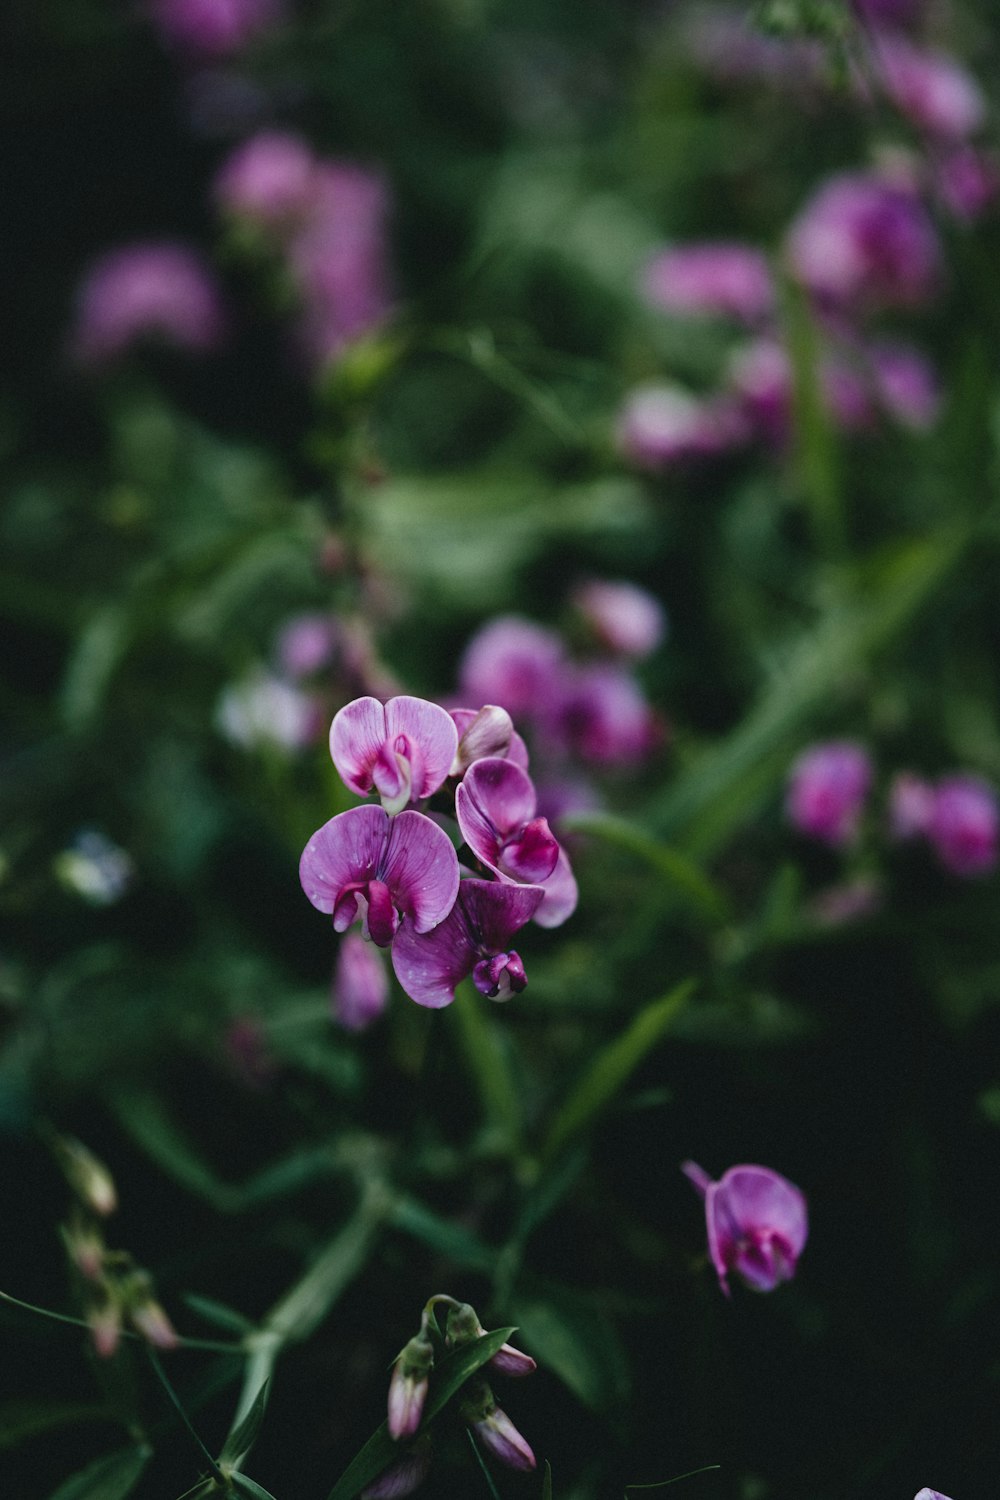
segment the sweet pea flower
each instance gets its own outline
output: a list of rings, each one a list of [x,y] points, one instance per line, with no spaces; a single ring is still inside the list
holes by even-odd
[[[372,696],[355,699],[335,715],[330,732],[330,749],[333,762],[346,786],[360,796],[377,789],[386,810],[393,814],[437,791],[449,774],[458,747],[458,733],[452,717],[437,704],[418,698],[404,695],[392,698],[384,705]]]
[[[289,752],[297,750],[314,741],[322,728],[319,707],[315,699],[296,685],[262,668],[256,668],[240,681],[227,687],[220,697],[215,714],[216,727],[230,743],[247,750],[270,747]]]
[[[167,43],[197,60],[221,58],[238,51],[257,34],[275,25],[284,15],[284,0],[149,0],[149,13],[154,23]]]
[[[903,842],[928,835],[934,814],[935,794],[933,786],[912,772],[902,771],[894,776],[889,788],[889,819],[890,835],[895,841]]]
[[[578,892],[568,859],[551,832],[545,819],[536,816],[536,792],[528,774],[509,760],[489,759],[475,761],[456,790],[456,814],[463,837],[477,858],[504,882],[543,887],[545,894],[533,918],[543,927],[556,927],[566,920],[576,907]]]
[[[429,1008],[441,1008],[453,1002],[456,986],[471,973],[476,988],[490,999],[505,1000],[526,987],[525,969],[517,952],[507,950],[512,936],[536,914],[545,894],[541,886],[463,878],[451,913],[431,931],[421,934],[404,922],[392,947],[392,965],[401,986],[414,1002]]]
[[[729,363],[728,382],[749,429],[768,442],[776,444],[784,442],[791,427],[793,403],[793,380],[791,363],[787,350],[771,336],[763,336],[738,347],[732,354]],[[829,351],[820,358],[817,371],[821,396],[828,411],[838,426],[848,431],[866,428],[873,420],[874,410],[869,387],[861,374],[847,358],[837,351]]]
[[[536,1459],[530,1446],[505,1413],[497,1404],[488,1385],[484,1381],[470,1382],[470,1392],[461,1403],[461,1414],[474,1435],[493,1457],[508,1467],[523,1471],[530,1471],[536,1467]]]
[[[933,190],[941,203],[953,217],[964,223],[974,223],[1000,194],[1000,166],[995,156],[978,150],[966,144],[960,144],[937,155],[931,164],[931,179]]]
[[[78,289],[70,349],[75,359],[82,365],[100,365],[123,355],[139,343],[157,340],[190,353],[203,354],[215,348],[222,339],[225,323],[221,298],[215,279],[201,257],[183,244],[167,241],[127,243],[101,256],[88,269]]]
[[[606,649],[620,656],[637,660],[648,656],[662,641],[667,629],[666,613],[658,600],[649,592],[630,582],[593,579],[579,585],[573,595],[573,604],[600,644]]]
[[[863,747],[851,741],[837,741],[817,745],[804,752],[792,766],[786,800],[786,810],[789,820],[799,832],[835,847],[842,847],[854,839],[872,778],[871,760]]]
[[[915,432],[924,431],[933,425],[940,411],[941,401],[940,385],[933,367],[923,354],[911,346],[897,341],[881,340],[870,345],[868,352],[876,395],[887,412],[901,424]]]
[[[996,865],[1000,832],[1000,810],[995,789],[982,778],[968,774],[956,774],[940,780],[934,790],[934,802],[927,835],[942,864],[954,874],[969,878],[988,873]]]
[[[711,241],[685,244],[663,250],[654,257],[646,268],[643,287],[647,301],[654,306],[678,315],[712,315],[728,317],[744,324],[754,325],[769,315],[774,307],[774,289],[768,260],[762,252],[739,242]]]
[[[925,1487],[915,1496],[915,1500],[950,1500],[943,1493],[933,1489]]]
[[[888,97],[913,124],[934,136],[954,140],[964,139],[976,131],[984,122],[986,111],[985,99],[974,79],[955,59],[943,53],[924,49],[899,34],[881,33],[876,37],[872,50],[872,60]]]
[[[529,760],[527,748],[522,737],[515,731],[508,710],[489,703],[479,710],[456,708],[449,710],[460,738],[451,770],[451,776],[461,777],[475,760],[492,757],[507,758],[527,770]]]
[[[384,1012],[389,994],[388,980],[382,959],[372,944],[368,943],[357,933],[347,932],[341,941],[331,987],[332,1016],[345,1030],[356,1032],[364,1030]]]
[[[657,738],[654,716],[638,685],[630,675],[616,663],[597,663],[579,667],[568,673],[553,713],[550,727],[557,741],[593,765],[608,768],[633,764],[650,752]]]
[[[396,1441],[413,1436],[420,1424],[429,1384],[429,1377],[434,1364],[434,1348],[429,1338],[421,1331],[409,1341],[395,1362],[390,1382],[388,1397],[388,1427],[390,1436]]]
[[[431,1464],[432,1448],[429,1434],[423,1434],[401,1458],[387,1468],[369,1485],[361,1492],[361,1500],[399,1500],[415,1491],[426,1477]]]
[[[634,388],[627,397],[619,414],[616,426],[617,444],[624,456],[637,467],[654,471],[687,461],[715,456],[739,444],[747,435],[736,406],[723,399],[699,399],[675,384],[651,383]]]
[[[459,679],[463,697],[470,702],[499,704],[515,719],[533,720],[546,708],[564,663],[564,648],[561,640],[554,632],[519,616],[509,615],[495,618],[482,628],[467,645],[459,667]]]
[[[807,1204],[800,1190],[775,1171],[758,1165],[741,1165],[730,1168],[719,1181],[713,1181],[695,1162],[687,1161],[680,1168],[705,1200],[709,1253],[723,1292],[729,1296],[728,1274],[733,1271],[753,1291],[769,1291],[793,1277],[808,1235]]]
[[[825,306],[841,311],[869,312],[882,308],[910,308],[925,304],[938,289],[942,276],[941,251],[935,230],[911,183],[902,179],[875,173],[842,173],[827,180],[803,209],[791,227],[787,241],[787,257],[794,275]]]
[[[304,220],[313,207],[316,159],[308,142],[291,132],[263,130],[241,144],[224,162],[215,179],[212,193],[219,208],[230,217],[270,230],[286,231]]]
[[[338,622],[328,614],[316,612],[297,615],[287,621],[281,629],[277,638],[276,653],[281,669],[286,676],[295,679],[307,678],[330,664],[338,641]]]
[[[380,947],[389,947],[404,916],[418,933],[428,932],[446,917],[456,898],[460,876],[457,857],[448,835],[428,817],[416,811],[404,811],[391,819],[383,808],[369,804],[336,815],[313,835],[300,858],[300,879],[306,896],[319,911],[332,915],[335,930],[342,933],[361,915],[364,933]]]

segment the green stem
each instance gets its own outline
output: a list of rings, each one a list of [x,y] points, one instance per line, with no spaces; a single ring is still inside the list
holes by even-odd
[[[522,1140],[522,1123],[518,1091],[502,1039],[479,994],[459,991],[449,1013],[458,1029],[462,1049],[475,1082],[484,1114],[489,1124],[499,1132],[507,1148],[515,1153]]]
[[[154,1370],[184,1426],[198,1450],[214,1480],[225,1489],[229,1488],[226,1478],[194,1428],[182,1404],[164,1370],[155,1349],[151,1346],[147,1346],[147,1354]]]

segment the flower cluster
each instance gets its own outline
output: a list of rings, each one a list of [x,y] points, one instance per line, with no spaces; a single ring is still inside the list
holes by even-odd
[[[501,1001],[524,989],[527,981],[521,957],[509,947],[513,935],[531,919],[548,928],[562,924],[577,906],[577,887],[567,856],[537,810],[535,789],[526,769],[526,754],[507,711],[495,705],[449,712],[428,700],[402,695],[383,703],[372,697],[357,698],[336,713],[330,731],[331,757],[345,785],[359,797],[375,791],[380,799],[336,815],[313,835],[300,858],[300,879],[307,897],[318,910],[331,915],[338,934],[360,919],[364,937],[391,953],[392,966],[404,991],[421,1006],[438,1009],[452,1002],[457,984],[470,974],[478,991]],[[352,950],[353,977],[340,965],[341,1004],[352,1025],[365,1024],[384,1000],[367,974],[358,979],[358,949]],[[481,873],[462,871],[450,836],[422,807],[446,787],[452,794],[459,833]]]
[[[955,875],[968,878],[984,875],[996,866],[1000,844],[1000,806],[995,789],[983,778],[969,773],[950,773],[933,784],[907,770],[896,773],[889,787],[888,816],[890,836],[896,843],[926,839],[944,868]],[[789,821],[801,833],[838,849],[855,842],[875,774],[871,759],[864,747],[852,741],[834,741],[811,746],[792,764],[786,796],[786,810]]]
[[[704,1199],[709,1254],[724,1294],[730,1294],[727,1276],[733,1272],[753,1291],[770,1291],[793,1276],[808,1235],[807,1205],[802,1192],[779,1173],[758,1165],[733,1166],[716,1182],[700,1167],[690,1160],[681,1169]]]
[[[432,1372],[444,1355],[487,1335],[473,1307],[442,1293],[431,1297],[423,1309],[419,1332],[406,1344],[394,1363],[388,1395],[388,1431],[394,1441],[408,1445],[400,1457],[364,1492],[365,1500],[382,1500],[411,1493],[425,1477],[431,1459],[430,1438],[426,1432],[419,1434]],[[460,1392],[459,1413],[474,1437],[492,1456],[509,1467],[527,1472],[537,1466],[533,1451],[495,1399],[485,1379],[478,1375],[470,1378]],[[516,1377],[527,1376],[537,1368],[533,1358],[505,1342],[486,1364],[495,1372]]]

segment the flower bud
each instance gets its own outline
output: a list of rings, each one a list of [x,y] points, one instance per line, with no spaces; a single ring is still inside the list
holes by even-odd
[[[514,732],[513,722],[507,710],[497,705],[488,704],[481,708],[462,733],[450,771],[451,776],[461,776],[473,761],[490,757],[507,757]]]
[[[56,1150],[64,1173],[72,1189],[87,1207],[104,1218],[114,1212],[117,1206],[117,1197],[115,1185],[110,1173],[101,1161],[80,1142],[68,1137],[60,1137],[56,1143]]]
[[[396,1440],[412,1436],[419,1426],[428,1389],[429,1375],[434,1363],[433,1346],[425,1334],[421,1333],[410,1340],[401,1353],[393,1369],[388,1396],[388,1426],[391,1437]]]
[[[473,1308],[468,1304],[459,1304],[449,1312],[446,1327],[446,1344],[451,1347],[467,1343],[486,1335],[487,1331],[481,1324]],[[512,1376],[522,1376],[532,1373],[536,1368],[536,1362],[528,1355],[505,1343],[500,1348],[488,1363],[496,1370]]]
[[[507,1466],[522,1471],[530,1471],[536,1467],[536,1459],[530,1446],[505,1413],[496,1403],[489,1386],[482,1382],[476,1382],[472,1395],[462,1402],[461,1413],[475,1437],[494,1457]]]
[[[477,989],[488,998],[502,1002],[523,991],[528,984],[522,960],[516,951],[506,952],[480,960],[473,969],[473,981]]]
[[[87,1312],[86,1319],[96,1353],[101,1358],[111,1358],[115,1353],[120,1341],[122,1321],[120,1305],[110,1297],[104,1302],[92,1305]]]
[[[103,1277],[105,1248],[102,1238],[97,1228],[81,1219],[75,1219],[70,1225],[62,1227],[61,1234],[71,1263],[87,1281],[99,1282]]]
[[[383,959],[375,946],[356,933],[348,932],[342,937],[331,988],[332,1017],[345,1029],[356,1033],[364,1030],[384,1012],[388,1000],[389,986]]]
[[[179,1338],[164,1310],[154,1299],[150,1298],[129,1309],[129,1318],[136,1330],[154,1347],[162,1349],[170,1349],[178,1346]]]
[[[362,1491],[361,1500],[398,1500],[412,1493],[426,1477],[431,1462],[431,1443],[429,1434],[423,1434],[405,1455],[387,1468],[367,1487]]]

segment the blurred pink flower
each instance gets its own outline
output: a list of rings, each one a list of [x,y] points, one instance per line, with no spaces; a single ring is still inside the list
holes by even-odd
[[[331,1005],[333,1017],[345,1030],[360,1032],[373,1023],[385,1010],[389,993],[388,978],[381,955],[375,945],[366,941],[357,932],[347,932],[341,940],[331,987]]]
[[[168,44],[198,60],[223,57],[238,51],[256,35],[272,27],[284,17],[285,9],[284,0],[147,0],[149,15]]]
[[[666,631],[666,613],[659,601],[647,591],[630,582],[593,579],[579,585],[573,593],[573,603],[601,645],[616,654],[636,659],[644,658],[659,645]]]
[[[933,810],[927,831],[929,839],[943,865],[954,874],[964,877],[974,877],[988,873],[996,866],[1000,828],[1000,813],[996,790],[982,778],[969,774],[954,774],[939,781],[935,787]]]
[[[657,724],[651,709],[635,679],[619,663],[599,662],[567,668],[546,727],[547,734],[562,751],[577,755],[594,766],[609,768],[633,765],[653,750],[658,738]]]
[[[912,346],[897,341],[879,340],[869,345],[867,350],[876,397],[884,409],[900,424],[914,431],[925,431],[933,425],[939,414],[941,403],[941,388],[934,368],[923,354]]]
[[[565,660],[563,644],[555,632],[516,615],[497,616],[480,629],[466,646],[459,668],[459,679],[463,698],[470,703],[489,703],[501,705],[515,719],[534,720],[547,709]]]
[[[277,636],[276,655],[280,668],[286,676],[296,679],[308,677],[329,665],[336,649],[339,623],[333,616],[319,611],[295,616],[285,622]]]
[[[875,37],[871,51],[872,62],[888,97],[913,124],[933,135],[957,141],[975,132],[984,122],[986,111],[985,99],[977,83],[955,59],[944,53],[923,49],[899,34],[884,32]]]
[[[872,766],[867,751],[859,744],[847,740],[815,745],[803,753],[792,766],[786,798],[786,809],[789,820],[799,832],[835,847],[846,845],[854,839],[872,780]]]
[[[653,383],[637,387],[629,393],[618,416],[616,432],[618,446],[626,458],[638,467],[655,471],[688,460],[714,456],[740,444],[748,436],[737,406],[724,400],[699,399],[675,384]]]
[[[935,793],[931,784],[909,771],[901,771],[894,776],[889,789],[889,825],[891,837],[896,841],[903,842],[928,835],[934,813]]]
[[[755,1164],[731,1167],[717,1183],[701,1168],[689,1160],[681,1169],[704,1199],[709,1253],[723,1291],[729,1296],[728,1274],[735,1273],[752,1291],[769,1291],[793,1277],[808,1235],[807,1203],[801,1191],[777,1172]]]
[[[301,749],[318,738],[322,725],[319,706],[316,700],[296,685],[262,668],[256,668],[240,681],[225,688],[216,708],[216,726],[226,739],[243,749],[252,750],[268,746],[289,752]]]
[[[793,373],[788,351],[771,336],[763,336],[738,347],[731,355],[727,380],[748,429],[767,442],[777,445],[786,442],[791,428],[793,408]],[[818,370],[820,393],[826,408],[838,426],[848,432],[870,427],[875,414],[871,390],[861,370],[841,352],[834,350],[821,355]]]
[[[175,242],[139,242],[121,246],[103,255],[89,267],[78,288],[70,348],[75,358],[83,364],[99,364],[117,357],[139,343],[155,339],[194,353],[204,353],[218,346],[224,334],[225,320],[218,286],[209,268],[193,250]]]
[[[308,143],[300,137],[289,132],[263,131],[244,142],[225,160],[216,177],[212,188],[215,201],[224,213],[267,229],[286,232],[304,219],[313,207],[317,161]]]
[[[938,155],[931,163],[931,179],[933,190],[944,207],[958,220],[965,223],[974,223],[1000,195],[1000,165],[995,156],[962,143]]]
[[[679,315],[712,315],[728,317],[752,326],[767,316],[774,308],[774,289],[768,259],[761,251],[738,242],[708,241],[683,244],[660,251],[647,266],[643,282],[646,299],[654,306]]]

